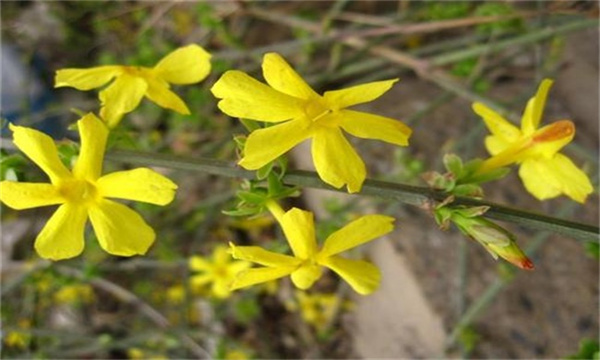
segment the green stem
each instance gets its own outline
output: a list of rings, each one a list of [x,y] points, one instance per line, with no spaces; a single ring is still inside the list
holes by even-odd
[[[452,204],[456,205],[473,206],[486,206],[490,208],[485,215],[490,218],[514,223],[539,230],[547,230],[583,241],[598,242],[598,236],[600,229],[596,226],[575,222],[541,214],[513,208],[485,201],[463,197],[457,197]],[[150,166],[155,166],[188,171],[201,172],[222,176],[240,178],[255,179],[255,172],[247,171],[229,163],[213,159],[194,158],[194,159],[171,155],[118,150],[107,153],[106,158],[115,161]],[[449,196],[445,192],[435,191],[426,187],[414,186],[377,180],[367,179],[364,183],[360,194],[378,197],[421,207],[426,207],[433,202],[441,202]],[[346,192],[341,189],[336,189],[322,182],[315,172],[298,170],[288,172],[283,179],[284,183],[296,186],[325,189],[333,191]]]
[[[537,42],[559,34],[567,33],[591,27],[597,27],[600,22],[596,19],[583,20],[573,21],[561,26],[544,28],[533,32],[529,32],[524,35],[512,38],[502,41],[492,42],[468,47],[462,50],[443,54],[434,57],[428,60],[432,66],[442,66],[466,59],[489,53],[493,53],[513,46],[524,45]]]
[[[277,202],[273,200],[268,200],[265,204],[268,209],[280,224],[282,221],[283,216],[285,212]]]

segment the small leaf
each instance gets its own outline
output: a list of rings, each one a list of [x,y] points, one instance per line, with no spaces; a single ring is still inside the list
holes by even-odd
[[[262,180],[266,179],[269,174],[272,171],[274,163],[275,162],[271,162],[257,170],[256,173],[257,179]]]
[[[483,196],[483,191],[480,186],[479,186],[475,184],[464,184],[455,186],[451,193],[457,196],[462,196],[478,198],[482,198]]]
[[[472,207],[460,209],[455,212],[457,212],[461,215],[465,217],[470,218],[480,216],[482,215],[489,210],[490,206],[479,206],[475,207]]]
[[[266,198],[265,194],[261,194],[256,191],[238,191],[237,196],[243,201],[250,204],[262,204],[265,202]]]
[[[448,172],[452,173],[457,179],[461,177],[463,172],[463,163],[460,157],[454,154],[445,154],[443,158],[444,165]]]
[[[222,213],[229,216],[246,216],[257,215],[263,212],[263,208],[261,207],[251,207],[253,208],[248,208],[229,210],[223,210]]]

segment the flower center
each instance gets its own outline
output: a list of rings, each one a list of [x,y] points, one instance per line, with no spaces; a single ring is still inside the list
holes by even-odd
[[[334,112],[333,110],[327,107],[318,99],[312,99],[307,102],[305,110],[306,115],[314,125],[322,126],[327,127],[338,127],[339,123],[335,116],[331,116]]]
[[[96,201],[98,199],[99,195],[95,185],[85,180],[77,179],[62,181],[59,186],[59,190],[62,195],[70,202],[81,204],[85,204],[87,203]]]
[[[215,267],[214,265],[213,272],[214,276],[218,278],[228,278],[229,273],[228,270],[227,266],[220,265],[216,265]]]

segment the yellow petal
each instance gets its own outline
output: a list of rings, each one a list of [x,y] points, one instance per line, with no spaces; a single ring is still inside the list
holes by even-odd
[[[320,129],[314,134],[312,142],[312,155],[316,170],[321,179],[334,187],[339,188],[346,184],[349,193],[354,193],[360,191],[363,182],[366,176],[366,169],[364,163],[342,134],[338,128],[331,129]]]
[[[157,76],[170,83],[175,84],[191,84],[196,83],[204,79],[209,73],[211,69],[210,59],[211,55],[198,45],[192,44],[175,50],[163,58],[152,70]]]
[[[308,259],[312,257],[316,254],[316,239],[315,237],[313,213],[296,208],[292,208],[283,215],[281,221],[281,226],[295,257],[302,259]]]
[[[233,275],[234,276],[238,274],[238,273],[251,267],[253,265],[249,262],[243,261],[234,261],[236,262],[231,262],[228,266],[228,271],[229,275]]]
[[[24,127],[9,124],[10,129],[13,131],[13,141],[16,147],[18,148],[47,174],[53,184],[57,183],[59,179],[71,178],[72,175],[59,158],[57,149],[52,139],[48,136],[36,130]]]
[[[338,110],[355,105],[372,101],[378,98],[388,91],[398,79],[393,79],[391,80],[387,80],[368,83],[359,85],[344,89],[325,92],[323,96],[326,102],[331,109]]]
[[[93,114],[89,113],[80,119],[77,123],[81,141],[81,148],[79,156],[73,169],[73,173],[77,178],[95,181],[101,175],[103,159],[106,147],[106,142],[109,131],[105,123],[104,123]]]
[[[89,216],[101,247],[110,254],[121,256],[130,256],[138,254],[144,255],[155,240],[155,234],[152,228],[148,226],[141,216],[136,212],[121,204],[108,200],[100,200],[96,205],[89,208]]]
[[[130,112],[138,106],[146,91],[148,86],[146,81],[142,78],[124,73],[120,76],[107,88],[100,92],[99,96],[102,104],[101,114],[103,118],[111,128],[117,125],[122,115]]]
[[[232,258],[248,261],[262,265],[272,267],[298,267],[302,261],[294,257],[276,253],[269,251],[257,246],[236,246],[230,243]]]
[[[325,259],[327,260],[320,264],[327,267],[335,272],[341,277],[357,292],[363,295],[367,295],[373,292],[379,287],[381,279],[381,274],[378,268],[369,262],[358,260],[347,259],[337,256],[333,256]]]
[[[390,143],[402,146],[407,146],[409,138],[412,132],[410,128],[401,122],[390,118],[367,113],[348,110],[341,110],[338,115],[341,119],[340,124],[343,129],[354,136],[361,138],[381,140]]]
[[[519,163],[528,160],[534,160],[543,157],[548,159],[553,157],[559,150],[571,141],[575,133],[575,128],[572,122],[567,120],[562,120],[541,128],[529,136],[523,137],[511,143],[501,151],[483,162],[478,170],[480,173],[504,166],[514,163]],[[494,144],[492,142],[486,139],[486,143]]]
[[[379,237],[392,231],[394,227],[392,223],[396,220],[390,216],[376,215],[367,215],[355,220],[335,232],[328,237],[325,242],[322,249],[319,254],[319,257],[323,256],[327,257],[338,254],[349,249],[356,247]]]
[[[219,109],[229,116],[269,122],[278,122],[298,117],[303,114],[303,101],[275,90],[240,71],[228,71],[212,86],[211,91],[215,97],[222,99],[218,104]]]
[[[216,265],[222,265],[227,266],[232,258],[231,254],[229,252],[229,248],[226,246],[222,245],[218,245],[213,251],[213,255],[212,256],[213,260]]]
[[[12,208],[18,210],[58,204],[64,203],[65,199],[58,191],[56,187],[51,184],[45,183],[23,183],[12,181],[2,181],[0,184],[0,201]]]
[[[317,280],[319,280],[322,274],[322,269],[320,266],[313,264],[305,264],[299,268],[291,273],[291,279],[295,286],[303,290],[310,288]]]
[[[535,154],[543,154],[545,157],[550,158],[566,145],[571,142],[575,135],[575,126],[570,120],[561,120],[543,127],[533,133],[532,138],[535,149]]]
[[[521,133],[518,128],[506,120],[493,110],[481,103],[475,103],[472,105],[472,109],[481,117],[482,117],[489,131],[495,136],[499,137],[502,141],[509,142],[513,142],[519,139]]]
[[[234,290],[270,281],[286,276],[292,273],[297,267],[270,267],[249,269],[238,273],[230,285],[230,290]]]
[[[36,239],[34,247],[39,255],[43,258],[54,260],[58,260],[70,258],[77,256],[83,251],[84,245],[84,230],[87,217],[87,212],[84,207],[68,203],[60,206],[48,221]]]
[[[504,139],[498,136],[487,136],[485,139],[485,144],[486,148],[491,155],[495,155],[503,151],[511,145],[511,142],[507,141]]]
[[[549,90],[552,85],[553,81],[549,79],[544,79],[540,85],[536,94],[536,95],[529,100],[522,118],[521,128],[523,133],[526,135],[532,134],[539,125]]]
[[[104,85],[123,72],[123,67],[119,66],[102,66],[86,69],[64,69],[56,71],[55,80],[55,87],[64,87],[66,86],[73,87],[80,90],[88,90],[100,87]]]
[[[587,175],[581,170],[567,157],[559,153],[550,159],[542,158],[534,160],[528,160],[522,163],[519,174],[527,190],[538,199],[543,200],[555,197],[564,194],[568,196],[577,202],[584,203],[588,195],[593,192],[593,187]]]
[[[195,275],[190,278],[190,284],[195,288],[200,288],[214,280],[214,278],[212,274],[198,274],[200,275]]]
[[[139,168],[131,170],[114,172],[101,177],[97,182],[97,187],[103,197],[118,198],[139,201],[159,205],[165,205],[171,202],[174,197],[177,185],[167,178],[153,170],[146,168]]]
[[[291,96],[305,100],[319,96],[285,60],[278,53],[268,53],[264,55],[262,66],[264,78],[269,85],[276,90]]]
[[[213,265],[204,258],[199,256],[192,256],[189,261],[189,266],[190,270],[195,271],[208,271],[212,266]]]
[[[213,282],[211,290],[212,295],[220,299],[224,299],[230,296],[231,294],[230,286],[233,280],[234,279],[223,279],[219,278]]]
[[[161,80],[151,79],[147,79],[148,89],[147,87],[146,96],[152,101],[164,108],[170,109],[182,114],[186,115],[190,114],[190,110],[182,99],[176,94],[170,90],[168,84]]]
[[[279,157],[301,142],[307,139],[311,134],[309,128],[310,122],[303,118],[290,121],[254,131],[250,134],[246,140],[244,150],[244,156],[238,164],[248,170],[254,170],[258,169]]]

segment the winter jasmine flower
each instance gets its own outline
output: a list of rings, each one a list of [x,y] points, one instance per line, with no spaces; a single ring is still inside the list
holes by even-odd
[[[275,125],[253,131],[245,142],[244,155],[239,164],[246,169],[255,170],[264,166],[306,139],[312,139],[312,157],[317,172],[323,181],[337,188],[347,185],[348,192],[359,192],[366,175],[365,164],[345,137],[344,132],[360,138],[375,139],[406,147],[412,130],[401,122],[385,117],[347,109],[349,107],[374,100],[390,89],[397,79],[369,83],[340,90],[325,92],[322,96],[316,93],[290,66],[281,56],[275,53],[269,53],[264,56],[262,68],[267,85],[260,82],[240,71],[227,71],[215,84],[211,90],[217,98],[222,99],[217,105],[226,114],[236,117],[267,122]]]
[[[72,171],[68,170],[60,160],[56,146],[50,137],[36,130],[10,124],[16,146],[48,175],[51,183],[26,183],[11,181],[1,181],[0,186],[0,201],[12,208],[18,210],[53,205],[61,205],[48,221],[35,241],[35,248],[41,257],[56,260],[71,258],[80,254],[84,247],[84,228],[89,217],[101,247],[110,254],[122,256],[145,254],[155,239],[155,234],[138,213],[123,205],[108,199],[115,198],[146,202],[158,205],[166,205],[173,200],[177,185],[162,175],[148,168],[140,168],[124,171],[120,171],[101,176],[103,159],[109,129],[104,123],[91,113],[81,118],[77,123],[81,139],[81,151]]]
[[[123,115],[133,110],[137,107],[144,96],[162,107],[170,109],[182,114],[190,114],[189,109],[180,97],[170,90],[170,84],[180,85],[197,83],[206,77],[210,71],[210,54],[198,45],[189,45],[178,49],[167,55],[155,67],[127,66],[112,65],[95,67],[87,69],[64,69],[56,71],[55,87],[69,86],[81,90],[88,90],[101,87],[109,83],[111,83],[99,93],[102,106],[100,112],[100,116],[111,128],[117,125]]]
[[[581,203],[585,202],[586,198],[594,190],[587,175],[581,170],[566,156],[558,152],[572,140],[575,134],[575,125],[570,120],[561,120],[540,128],[540,122],[549,89],[552,84],[551,80],[545,79],[541,84],[536,95],[530,99],[523,115],[520,129],[513,125],[498,114],[481,103],[473,103],[473,110],[481,117],[492,134],[485,139],[486,146],[492,157],[484,161],[477,172],[484,173],[494,169],[515,163],[520,164],[519,174],[527,191],[540,200],[552,198],[564,194],[576,201]]]

